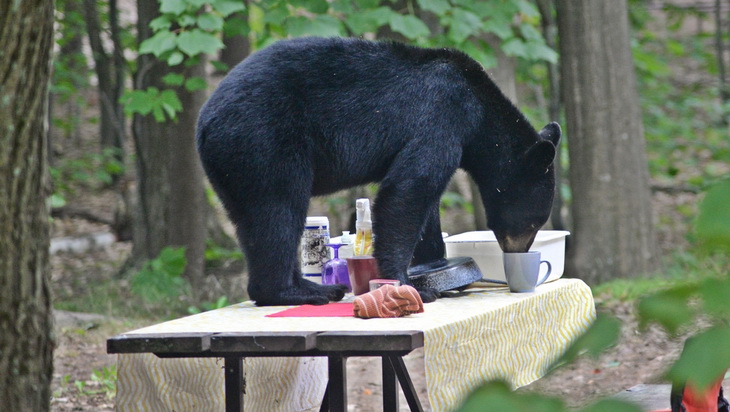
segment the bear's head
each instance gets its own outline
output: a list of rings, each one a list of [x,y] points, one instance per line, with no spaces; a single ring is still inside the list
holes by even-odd
[[[554,122],[549,124],[539,132],[537,141],[532,145],[518,158],[511,162],[512,167],[498,178],[493,189],[489,195],[489,201],[485,203],[489,228],[494,232],[500,246],[504,252],[525,252],[529,250],[539,229],[546,223],[550,215],[555,191],[555,176],[553,163],[561,134],[560,126]]]

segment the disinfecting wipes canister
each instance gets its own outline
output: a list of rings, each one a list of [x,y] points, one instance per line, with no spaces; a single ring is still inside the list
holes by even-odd
[[[330,259],[328,244],[330,239],[328,218],[324,216],[312,216],[307,218],[300,245],[301,249],[300,259],[301,265],[301,270],[305,278],[320,284],[323,265]]]

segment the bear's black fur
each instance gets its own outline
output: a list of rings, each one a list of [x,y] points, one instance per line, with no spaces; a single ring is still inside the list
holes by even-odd
[[[251,55],[230,72],[201,110],[197,130],[197,146],[207,175],[237,229],[238,238],[249,262],[248,296],[260,305],[321,304],[344,297],[342,286],[324,286],[302,279],[296,253],[311,197],[371,182],[381,183],[373,207],[374,253],[383,276],[406,283],[409,264],[437,260],[445,255],[439,220],[439,198],[457,167],[466,170],[478,184],[490,226],[504,251],[526,251],[550,213],[555,184],[552,163],[561,132],[557,123],[551,123],[538,133],[495,85],[477,62],[457,50],[418,48],[390,42],[376,42],[347,38],[303,38],[281,41]],[[436,300],[436,291],[420,291],[425,302]]]

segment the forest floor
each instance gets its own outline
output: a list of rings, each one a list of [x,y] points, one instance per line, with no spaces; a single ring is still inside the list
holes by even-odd
[[[114,411],[115,356],[106,354],[105,340],[116,334],[164,320],[164,316],[153,312],[141,317],[130,317],[119,315],[113,305],[124,299],[124,290],[130,288],[126,282],[114,277],[132,248],[130,242],[114,242],[80,253],[62,252],[52,255],[53,287],[60,307],[67,307],[74,296],[87,296],[88,306],[77,301],[71,312],[56,310],[56,327],[57,345],[55,354],[52,411]],[[678,355],[683,345],[683,337],[671,338],[657,328],[640,331],[636,320],[634,301],[596,295],[596,310],[612,314],[621,320],[623,327],[621,341],[598,359],[582,359],[522,389],[560,397],[571,407],[581,406],[603,397],[610,396],[636,385],[662,383],[662,374]],[[380,366],[375,358],[350,358],[348,379],[350,411],[371,411],[380,409]],[[687,222],[686,218],[672,215],[683,206],[693,208],[697,197],[691,194],[669,195],[658,193],[653,197],[659,221],[675,223],[658,227],[663,250],[674,250],[685,243],[686,227],[676,222]],[[77,218],[66,217],[54,219],[53,238],[111,231],[108,226]],[[416,388],[428,411],[422,352],[416,351],[406,358]],[[110,214],[109,206],[113,201],[108,194],[86,202],[83,207]],[[94,293],[103,293],[100,284],[119,289],[119,295],[112,298],[97,296],[106,302],[94,302]],[[405,410],[408,406],[403,399],[400,406]],[[94,311],[101,314],[75,313]],[[240,279],[240,273],[232,276]]]

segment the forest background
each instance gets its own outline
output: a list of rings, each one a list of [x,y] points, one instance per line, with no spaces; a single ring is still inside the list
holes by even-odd
[[[47,150],[51,183],[50,285],[56,310],[101,314],[60,328],[53,386],[53,409],[102,408],[112,404],[116,380],[114,364],[84,365],[80,353],[115,331],[245,300],[245,260],[232,237],[232,231],[202,173],[194,148],[193,133],[198,109],[220,78],[243,57],[281,38],[310,35],[393,39],[421,46],[459,48],[477,59],[537,128],[551,120],[559,120],[566,134],[558,161],[559,186],[550,228],[569,230],[567,275],[584,279],[593,287],[601,314],[592,331],[565,355],[569,359],[585,349],[594,354],[617,343],[623,323],[658,324],[679,347],[688,335],[708,344],[667,361],[659,379],[694,380],[702,384],[720,375],[730,364],[728,349],[718,343],[730,337],[727,321],[730,215],[730,138],[730,93],[727,76],[730,2],[723,1],[673,1],[429,0],[382,2],[377,0],[219,1],[185,0],[57,0],[56,7]],[[458,174],[442,198],[443,228],[451,234],[487,228],[480,200],[467,176]],[[312,203],[311,213],[330,215],[334,235],[348,228],[355,197],[374,196],[375,187],[367,185],[320,199]],[[0,313],[10,313],[15,298],[0,300]],[[555,398],[529,398],[538,405],[555,405]],[[630,307],[629,320],[614,312]],[[605,392],[580,397],[586,403]],[[686,367],[711,362],[712,368]]]

